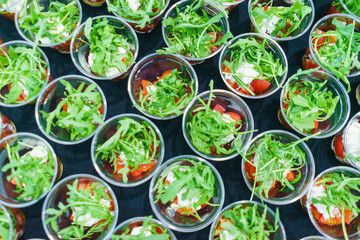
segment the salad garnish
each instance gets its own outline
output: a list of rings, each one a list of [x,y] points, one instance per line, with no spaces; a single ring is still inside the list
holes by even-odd
[[[126,229],[112,235],[111,240],[140,240],[138,239],[147,240],[167,240],[171,239],[171,238],[166,229],[160,225],[151,221],[152,217],[153,216],[147,216],[145,220],[142,223],[141,221],[129,224],[126,228]]]
[[[53,230],[63,239],[74,239],[78,240],[90,238],[93,234],[100,233],[106,231],[113,221],[115,212],[114,209],[114,203],[107,188],[101,183],[85,179],[76,179],[70,184],[66,185],[67,190],[66,195],[63,197],[55,208],[49,208],[45,210],[45,213],[50,216],[46,219],[45,223],[50,225]],[[59,219],[70,218],[71,222],[70,226],[64,227],[59,227]],[[71,217],[66,217],[68,215]]]
[[[219,205],[213,203],[213,199],[215,190],[215,178],[211,168],[200,161],[196,162],[190,159],[184,159],[185,164],[175,164],[169,167],[164,174],[160,176],[154,188],[156,195],[155,203],[167,205],[166,213],[170,216],[177,214],[187,217],[191,216],[200,221],[205,221],[199,213],[199,212],[208,206],[214,207]]]
[[[158,161],[157,157],[159,153],[158,149],[161,143],[153,127],[145,121],[139,122],[133,119],[126,117],[119,120],[117,130],[113,136],[95,149],[95,159],[101,153],[101,159],[112,164],[114,177],[118,178],[124,182],[137,180],[146,176],[154,169]]]
[[[322,31],[324,30],[317,29],[311,33],[312,43],[311,47],[314,55],[320,64],[344,81],[348,86],[348,93],[350,90],[350,84],[346,76],[350,74],[355,69],[360,71],[360,63],[358,58],[360,51],[359,44],[360,46],[360,32],[355,32],[357,22],[354,20],[350,23],[338,19],[334,17],[331,23],[335,28],[334,30]]]
[[[57,1],[50,1],[48,11],[44,11],[44,7],[40,6],[39,0],[33,0],[28,7],[29,13],[25,7],[20,13],[19,22],[19,26],[24,32],[29,34],[34,39],[35,43],[39,43],[44,45],[48,45],[63,42],[68,38],[75,29],[76,26],[80,20],[79,17],[79,9],[76,4],[76,1],[72,1],[67,4]]]
[[[141,80],[141,86],[139,87],[138,98],[139,106],[143,111],[148,112],[152,114],[157,116],[164,117],[172,115],[181,115],[183,110],[193,98],[195,94],[193,87],[194,79],[189,79],[182,77],[182,72],[180,72],[176,69],[172,69],[164,72],[156,81],[152,82],[145,80]]]
[[[47,148],[43,146],[32,146],[24,142],[19,142],[12,146],[6,143],[6,149],[8,156],[9,162],[4,165],[1,170],[5,175],[8,182],[15,186],[14,192],[19,195],[14,198],[21,201],[29,201],[37,199],[45,192],[50,191],[52,184],[52,179],[55,173],[54,166],[54,160],[51,151]],[[21,148],[25,147],[28,151],[25,154]]]
[[[222,73],[229,84],[236,90],[242,93],[255,96],[262,93],[272,87],[272,80],[279,86],[279,80],[278,78],[284,75],[286,71],[284,66],[280,63],[280,59],[275,59],[272,53],[267,46],[269,40],[265,39],[261,42],[254,38],[247,38],[245,39],[239,39],[230,46],[229,47],[231,52],[230,59],[224,60],[222,67]]]
[[[1,71],[0,80],[0,98],[7,104],[25,102],[37,95],[45,84],[47,77],[47,62],[42,58],[42,54],[34,48],[19,46],[9,46],[5,49],[0,47],[0,73]]]
[[[221,19],[227,17],[226,13],[223,11],[211,17],[202,7],[204,6],[204,0],[196,0],[189,4],[182,13],[178,6],[176,7],[177,17],[168,17],[164,19],[162,23],[167,32],[168,32],[166,37],[171,46],[167,47],[162,50],[157,50],[157,53],[162,54],[172,54],[179,53],[187,57],[196,58],[203,58],[208,56],[217,51],[221,46],[226,43],[228,39],[233,37],[232,32],[222,33]]]
[[[338,13],[349,13],[343,8],[342,3],[344,3],[347,8],[351,11],[351,13],[355,14],[356,16],[360,16],[360,7],[357,1],[355,0],[341,0],[343,1],[338,0],[334,0],[331,5],[330,9],[329,10],[329,14]]]
[[[46,119],[46,133],[48,134],[55,128],[60,128],[64,129],[69,133],[71,141],[78,140],[83,138],[93,133],[99,124],[104,125],[102,118],[104,111],[103,101],[100,92],[94,91],[97,86],[96,84],[84,85],[87,83],[83,82],[76,87],[74,87],[69,81],[61,80],[59,81],[65,88],[64,96],[57,105],[55,109],[49,113],[42,110],[40,112]]]
[[[273,0],[263,2],[262,4],[259,0],[256,0],[251,3],[250,10],[250,17],[260,30],[262,32],[270,35],[274,37],[283,38],[289,37],[301,28],[302,23],[308,15],[312,13],[312,7],[305,5],[304,0],[296,0],[292,1],[291,5],[282,6],[280,7],[275,5]]]
[[[87,58],[88,63],[92,72],[103,77],[110,77],[126,71],[126,70],[133,62],[135,46],[129,42],[126,36],[121,35],[116,32],[117,27],[110,24],[107,18],[99,19],[98,18],[94,24],[90,17],[85,23],[84,34],[88,41],[90,48]]]
[[[360,178],[352,176],[346,173],[333,172],[322,175],[316,182],[310,193],[310,207],[313,217],[320,223],[327,225],[333,226],[341,224],[344,236],[345,239],[349,239],[347,232],[346,226],[349,226],[354,219],[358,217],[360,209],[357,205],[360,199],[359,192]]]
[[[108,6],[108,12],[114,12],[125,19],[134,21],[138,21],[137,28],[144,28],[146,25],[151,23],[151,18],[157,15],[165,8],[167,0],[150,0],[152,1],[144,0],[112,0]]]
[[[262,213],[259,212],[258,205],[254,204],[248,205],[246,203],[242,204],[239,204],[232,208],[225,211],[221,216],[216,226],[214,233],[214,239],[218,240],[221,239],[241,239],[256,240],[261,239],[266,240],[270,240],[270,235],[276,232],[279,227],[279,212],[277,207],[276,212],[275,219],[274,223],[271,223],[267,215],[267,205],[265,205]]]
[[[11,239],[9,238],[10,230],[10,224],[11,224],[9,219],[5,214],[4,210],[1,207],[0,210],[0,239]]]

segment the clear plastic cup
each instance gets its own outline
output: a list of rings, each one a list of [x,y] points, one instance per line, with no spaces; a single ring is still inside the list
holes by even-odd
[[[50,144],[42,138],[37,135],[30,133],[18,133],[11,135],[4,138],[0,141],[0,170],[9,162],[8,153],[6,147],[7,143],[11,147],[21,142],[34,147],[41,146],[50,151],[54,161],[54,173],[51,179],[51,187],[59,180],[62,174],[63,170],[62,164],[59,158],[58,158]],[[21,200],[15,199],[22,194],[16,193],[16,185],[13,184],[6,180],[6,178],[11,172],[10,168],[7,172],[0,171],[0,174],[3,180],[0,185],[0,203],[9,207],[20,208],[28,207],[36,203],[46,196],[51,189],[44,189],[43,192],[39,198],[26,201],[27,200]],[[26,153],[30,151],[30,147],[22,145],[19,150],[20,154],[24,155]]]
[[[285,205],[290,204],[298,200],[307,193],[314,178],[315,174],[315,164],[313,156],[308,146],[303,142],[297,144],[297,146],[305,155],[305,164],[299,170],[302,174],[301,178],[297,183],[293,184],[295,189],[290,192],[284,192],[280,194],[275,192],[276,190],[271,190],[274,194],[278,194],[272,197],[266,198],[265,195],[259,193],[255,191],[254,194],[260,199],[268,203],[276,205]],[[262,133],[258,135],[249,142],[246,146],[244,151],[244,155],[247,155],[247,151],[261,139],[266,134],[270,134],[274,135],[275,140],[280,141],[285,144],[295,142],[301,139],[293,134],[289,132],[281,130],[270,130]],[[245,168],[245,161],[243,158],[241,165],[243,178],[247,186],[252,193],[253,190],[253,181],[247,175]]]
[[[224,208],[222,210],[217,216],[213,223],[212,223],[209,236],[209,240],[220,239],[214,237],[214,234],[221,218],[226,211],[231,209],[238,205],[243,206],[252,206],[257,205],[258,209],[257,207],[258,212],[262,215],[264,211],[265,205],[261,203],[253,201],[244,200],[242,201],[233,202]],[[275,233],[270,235],[269,238],[271,239],[286,240],[286,236],[285,229],[280,219],[278,223],[279,227]],[[268,208],[267,209],[267,218],[274,227],[275,220],[276,215],[272,209]]]
[[[173,230],[180,232],[193,232],[198,231],[206,227],[212,223],[221,210],[224,202],[225,194],[225,190],[223,181],[219,173],[214,166],[207,161],[199,157],[190,155],[179,155],[181,156],[174,157],[166,161],[156,173],[152,179],[150,185],[149,191],[150,205],[157,218],[168,227]],[[212,203],[219,205],[214,207],[206,206],[210,210],[204,209],[206,210],[202,217],[205,221],[196,221],[190,220],[186,223],[180,223],[172,218],[173,214],[176,216],[174,212],[169,212],[163,207],[167,205],[164,205],[160,208],[159,203],[155,203],[156,196],[156,192],[155,186],[158,180],[162,175],[166,174],[170,167],[174,165],[180,165],[189,164],[188,160],[194,160],[195,163],[199,162],[210,167],[215,178],[215,190]],[[186,221],[185,217],[181,217],[183,221]]]
[[[0,135],[0,139],[4,139],[3,138],[12,134],[16,133],[16,128],[13,122],[5,115],[1,112],[0,113],[0,131],[1,131]]]
[[[131,64],[127,67],[126,71],[117,74],[113,76],[105,77],[100,76],[97,74],[92,72],[89,65],[88,60],[89,53],[90,47],[87,43],[89,42],[83,33],[85,28],[85,22],[78,27],[74,32],[73,39],[72,37],[70,48],[71,59],[76,67],[81,73],[90,78],[97,80],[119,80],[125,78],[129,74],[130,70],[136,59],[139,51],[139,43],[135,31],[131,28],[129,24],[124,21],[113,16],[107,16],[103,15],[92,18],[94,24],[96,23],[96,19],[106,19],[110,22],[107,24],[114,26],[116,29],[116,33],[127,37],[129,42],[133,45],[134,49],[130,49],[133,53],[133,59]]]
[[[321,236],[308,236],[310,237],[306,237],[299,240],[327,240],[329,239]]]
[[[344,239],[342,227],[342,224],[338,225],[334,225],[332,226],[320,223],[315,219],[311,211],[311,201],[308,200],[312,198],[312,190],[318,180],[324,175],[330,173],[344,173],[350,176],[358,178],[360,177],[360,171],[350,167],[342,167],[336,166],[338,167],[333,167],[326,170],[320,173],[314,180],[311,184],[310,188],[306,196],[307,199],[305,205],[310,219],[313,225],[317,230],[321,234],[326,237],[332,239]],[[348,239],[350,240],[359,239],[360,231],[358,230],[354,233],[354,229],[359,229],[357,228],[359,217],[358,217],[352,221],[353,228],[351,228],[352,232],[348,232]]]
[[[30,48],[30,49],[34,48],[34,44],[24,41],[10,41],[0,45],[0,55],[1,55],[2,50],[3,50],[7,52],[10,46],[15,48],[18,47],[23,47]],[[43,87],[45,87],[51,79],[50,64],[48,59],[45,53],[40,48],[36,46],[36,51],[41,53],[41,58],[45,61],[47,66],[46,69],[46,79],[45,79]],[[0,98],[0,106],[7,107],[19,107],[30,103],[34,103],[39,95],[40,91],[36,95],[26,101],[19,103],[5,103],[3,99]],[[1,94],[7,94],[3,92],[2,92]],[[7,89],[5,90],[4,88],[4,91],[8,91]]]
[[[132,187],[140,185],[144,183],[150,179],[160,167],[164,157],[165,151],[165,143],[161,133],[157,126],[151,121],[145,117],[135,114],[122,114],[115,116],[111,118],[106,121],[104,126],[97,131],[92,141],[91,148],[91,157],[93,165],[96,170],[100,176],[108,182],[116,186],[123,187]],[[160,145],[157,150],[156,158],[157,162],[155,166],[152,170],[142,174],[141,178],[132,180],[129,178],[128,182],[126,183],[119,178],[114,172],[114,168],[112,164],[106,161],[102,160],[100,155],[95,158],[95,151],[97,146],[104,143],[111,137],[115,134],[117,127],[119,126],[118,121],[124,118],[130,118],[138,122],[145,122],[149,124],[153,129],[157,135],[157,137],[160,141]]]
[[[16,0],[12,1],[8,1],[11,3],[7,4],[0,4],[0,15],[1,15],[9,19],[14,21],[15,19],[15,15],[17,11],[21,11],[23,9],[25,2],[24,0]]]
[[[145,221],[146,217],[134,217],[123,222],[115,228],[113,234],[121,234],[132,225],[137,224],[134,226],[142,226],[143,222]],[[165,229],[170,236],[169,240],[175,240],[177,239],[173,232],[164,224],[158,220],[153,218],[149,221]]]
[[[360,163],[353,154],[353,153],[358,148],[350,147],[351,145],[357,144],[357,140],[351,139],[355,136],[352,135],[358,136],[358,132],[356,132],[357,127],[356,127],[355,123],[360,123],[360,112],[358,112],[351,118],[344,129],[333,138],[331,146],[336,158],[341,162],[356,168],[360,170]]]
[[[317,71],[309,74],[305,74],[301,75],[296,79],[292,79],[286,82],[285,86],[282,90],[280,100],[280,106],[278,112],[278,118],[281,124],[285,127],[296,132],[301,135],[306,136],[312,135],[312,134],[301,131],[294,126],[288,119],[285,114],[283,99],[287,97],[284,95],[287,88],[291,89],[291,86],[303,81],[308,81],[314,83],[322,83],[327,80],[327,83],[322,88],[332,92],[334,98],[338,96],[339,97],[339,101],[335,109],[335,111],[330,118],[322,122],[319,122],[319,126],[318,129],[320,134],[313,137],[315,138],[326,138],[334,135],[338,133],[345,125],[349,117],[351,108],[349,95],[346,90],[342,84],[338,79],[331,75],[325,72],[321,71]]]
[[[4,214],[9,224],[9,228],[8,239],[11,240],[17,240],[24,234],[26,223],[26,221],[24,213],[19,209],[13,208],[9,208],[0,204],[0,209]],[[1,233],[0,232],[0,237],[2,237]]]
[[[360,18],[356,17],[346,14],[331,14],[333,15],[328,15],[320,19],[313,27],[310,32],[309,39],[309,49],[305,53],[303,60],[303,67],[305,70],[319,67],[323,70],[333,75],[335,74],[329,69],[321,64],[315,54],[313,50],[313,46],[312,39],[313,41],[312,33],[318,30],[321,30],[325,32],[330,30],[334,30],[337,28],[331,23],[334,18],[339,19],[337,20],[345,21],[349,24],[355,21],[355,32],[360,32],[360,30],[358,27],[360,24]],[[354,77],[360,75],[360,68],[354,67],[346,77]],[[360,52],[359,55],[360,58]]]
[[[230,13],[236,6],[245,1],[246,0],[236,0],[233,2],[223,2],[222,5],[224,9]],[[217,0],[213,0],[214,2],[218,2]]]
[[[84,3],[92,7],[99,7],[103,5],[106,1],[107,0],[83,0]]]
[[[46,234],[49,239],[58,240],[62,239],[62,236],[58,234],[58,232],[53,229],[50,224],[46,223],[49,216],[45,211],[50,208],[54,208],[58,209],[58,205],[60,202],[66,205],[67,194],[68,190],[67,184],[71,184],[77,179],[84,182],[92,182],[99,183],[105,187],[110,195],[113,201],[114,207],[114,216],[113,221],[110,226],[102,232],[93,234],[90,239],[93,240],[102,240],[109,239],[116,225],[119,213],[118,201],[117,200],[115,194],[111,188],[106,182],[99,178],[95,176],[87,174],[76,174],[67,177],[63,179],[55,185],[46,198],[43,205],[42,210],[41,217],[42,221],[42,225]],[[57,219],[58,225],[63,222],[63,225],[58,229],[60,230],[71,225],[70,219],[71,209]]]
[[[314,4],[312,0],[305,0],[303,1],[305,5],[310,7],[313,9],[312,10],[311,14],[307,15],[303,21],[302,22],[298,29],[293,32],[287,37],[283,38],[271,36],[265,32],[262,31],[258,26],[255,21],[251,16],[251,5],[255,0],[249,0],[248,9],[249,16],[251,21],[251,29],[255,31],[268,36],[272,39],[280,42],[293,40],[298,38],[304,35],[310,28],[314,20],[315,16],[315,8]],[[268,4],[273,5],[277,7],[287,7],[291,6],[287,1],[273,0],[259,0],[259,4],[267,3]]]
[[[219,71],[222,79],[226,85],[228,89],[229,89],[236,94],[242,97],[253,99],[259,99],[267,97],[277,92],[279,88],[283,85],[286,79],[288,72],[288,63],[287,58],[285,53],[279,44],[268,36],[255,33],[246,33],[239,35],[234,38],[227,43],[224,48],[221,52],[219,60]],[[229,61],[232,57],[232,53],[231,46],[236,43],[240,39],[256,39],[260,44],[267,40],[266,49],[273,55],[275,60],[278,59],[283,67],[285,68],[285,74],[277,78],[278,86],[275,79],[270,80],[271,86],[272,87],[267,89],[263,92],[254,96],[252,95],[241,92],[233,87],[226,78],[223,72],[223,64],[225,60]]]
[[[82,20],[82,16],[83,14],[81,4],[79,0],[56,0],[61,3],[67,4],[74,1],[76,2],[76,5],[79,10],[79,19],[72,33],[61,42],[59,42],[51,44],[44,44],[38,43],[37,45],[41,47],[48,47],[58,51],[58,52],[63,53],[70,53],[70,45],[71,39],[74,34],[75,31],[79,26]],[[36,38],[33,34],[28,32],[24,32],[22,28],[20,28],[19,23],[19,19],[23,16],[21,15],[23,11],[18,11],[16,12],[15,21],[15,25],[18,32],[22,38],[29,42],[34,42]],[[53,1],[51,0],[39,0],[39,5],[44,8],[45,11],[48,11],[50,3]],[[26,7],[26,13],[24,14],[29,14],[30,4]]]
[[[139,24],[139,21],[128,19],[125,18],[118,13],[116,12],[112,12],[116,17],[122,20],[127,22],[136,32],[141,33],[149,33],[154,30],[157,26],[161,19],[161,17],[167,8],[170,2],[170,0],[165,0],[165,5],[163,9],[156,15],[150,18],[150,22],[146,23],[145,27],[141,28],[136,26]],[[108,6],[113,4],[113,0],[106,0]]]
[[[357,103],[360,105],[360,84],[359,84],[356,89],[356,93],[355,91]]]
[[[227,112],[228,111],[237,113],[241,118],[242,123],[241,132],[249,132],[242,135],[242,146],[244,147],[251,139],[253,135],[254,127],[254,121],[251,110],[245,102],[238,96],[231,92],[224,90],[220,89],[216,89],[212,91],[216,99],[213,98],[210,108],[213,109],[216,104],[218,104],[225,108]],[[206,104],[209,98],[210,91],[205,91],[194,98],[189,104],[186,108],[183,115],[182,124],[182,129],[184,137],[187,143],[192,150],[198,155],[206,159],[216,161],[222,161],[231,159],[239,155],[238,151],[234,151],[234,152],[228,155],[220,155],[216,156],[211,154],[204,153],[197,149],[192,142],[190,134],[190,128],[188,124],[192,117],[193,112],[197,107],[203,106],[199,99],[204,100]]]
[[[190,0],[181,0],[170,7],[166,13],[164,19],[168,18],[172,18],[177,16],[177,7],[182,13],[186,8],[188,6],[194,2]],[[198,11],[206,11],[209,17],[212,17],[224,11],[224,9],[216,3],[211,1],[205,0],[203,6],[198,9]],[[200,58],[196,58],[188,57],[179,53],[175,54],[181,56],[185,58],[189,63],[193,65],[202,63],[206,60],[211,58],[218,54],[221,51],[225,44],[222,44],[216,51],[209,55],[205,57]],[[220,22],[223,35],[230,31],[230,28],[228,20],[225,16]],[[172,43],[168,41],[167,36],[170,34],[168,28],[165,28],[163,24],[162,28],[162,32],[163,38],[168,48]]]
[[[128,92],[131,100],[133,104],[141,113],[150,118],[158,120],[167,120],[172,119],[178,117],[178,116],[174,114],[163,117],[153,114],[145,110],[140,107],[138,99],[139,89],[141,85],[141,80],[147,80],[151,82],[157,81],[160,76],[165,72],[169,70],[177,69],[181,73],[181,77],[194,80],[193,88],[196,96],[198,89],[198,80],[197,75],[194,69],[186,60],[179,56],[175,55],[160,55],[156,53],[147,56],[142,59],[135,65],[130,74],[128,81]]]
[[[60,80],[64,80],[71,83],[74,88],[84,82],[86,87],[92,84],[96,84],[96,88],[92,91],[98,92],[101,94],[103,107],[104,108],[103,113],[102,120],[105,120],[106,115],[107,111],[107,104],[105,96],[103,92],[99,86],[93,81],[85,77],[78,75],[66,75],[57,79],[53,81],[44,88],[40,93],[35,106],[35,118],[38,126],[41,132],[48,138],[52,141],[58,144],[67,145],[71,145],[78,144],[87,140],[91,138],[95,134],[96,130],[89,135],[80,139],[73,141],[70,140],[69,132],[62,128],[56,127],[52,128],[49,134],[46,133],[46,118],[39,112],[42,111],[49,112],[54,110],[61,99],[65,97],[65,90],[64,85],[60,83]]]
[[[343,0],[333,0],[333,1],[328,11],[327,15],[341,13],[353,15],[351,16],[355,17],[360,17],[359,15],[349,9]],[[339,5],[336,5],[337,4]]]

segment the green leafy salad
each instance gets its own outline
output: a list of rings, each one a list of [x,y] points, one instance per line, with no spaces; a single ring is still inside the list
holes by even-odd
[[[158,162],[157,158],[159,154],[158,149],[161,143],[153,127],[147,121],[137,121],[131,118],[125,117],[119,120],[116,133],[96,148],[95,153],[96,159],[100,154],[102,160],[110,163],[113,167],[112,174],[124,182],[139,180],[149,174],[154,168]]]
[[[76,3],[76,1],[72,1],[67,4],[57,1],[50,1],[48,11],[44,11],[45,8],[39,4],[39,0],[33,0],[28,7],[23,9],[20,13],[19,24],[20,29],[26,34],[30,35],[34,39],[36,43],[39,43],[43,45],[49,45],[57,43],[63,42],[68,39],[71,34],[80,20],[79,17],[79,9]]]
[[[92,84],[85,86],[86,82],[83,82],[76,87],[72,86],[71,82],[64,80],[60,80],[60,82],[65,88],[64,96],[62,97],[54,110],[50,112],[40,111],[40,113],[46,120],[46,133],[54,132],[55,128],[65,129],[68,132],[70,140],[73,141],[84,138],[93,133],[99,124],[103,125],[104,123],[102,119],[104,112],[103,100],[99,91],[95,91],[97,84]]]
[[[45,223],[50,225],[50,226],[57,234],[61,239],[71,239],[76,240],[89,239],[96,233],[100,234],[107,231],[114,220],[114,204],[109,192],[103,184],[85,179],[76,179],[71,183],[66,185],[67,191],[65,196],[60,200],[55,208],[49,208],[44,211],[48,215]],[[70,212],[71,214],[70,219],[72,223],[64,227],[62,222]]]
[[[10,224],[11,224],[9,219],[2,208],[0,208],[0,239],[5,239],[3,240],[11,239],[9,238],[10,232]]]
[[[182,11],[177,5],[176,10],[176,16],[164,18],[162,23],[165,29],[166,38],[170,45],[163,50],[156,50],[160,54],[170,54],[179,53],[187,57],[196,58],[203,58],[208,56],[217,51],[222,45],[226,44],[228,39],[232,37],[231,32],[223,33],[224,30],[221,25],[222,19],[227,17],[224,11],[212,16],[204,9],[204,0],[195,0]]]
[[[165,117],[173,115],[181,115],[183,110],[193,98],[195,94],[194,88],[193,87],[194,83],[194,79],[189,79],[182,77],[182,73],[176,69],[165,71],[156,81],[152,82],[145,80],[141,80],[141,86],[139,87],[138,102],[139,107],[144,111],[160,117]]]
[[[286,38],[291,36],[296,35],[301,31],[302,26],[306,19],[312,12],[312,7],[305,5],[304,0],[294,0],[292,4],[288,6],[274,6],[274,1],[272,0],[262,3],[258,0],[256,0],[251,3],[250,10],[250,16],[253,21],[256,25],[258,29],[262,32],[274,37],[282,38]]]
[[[46,62],[42,57],[42,53],[33,48],[22,46],[9,46],[5,48],[0,48],[0,90],[0,97],[3,102],[7,104],[13,104],[25,102],[37,95],[45,84],[48,75],[47,68],[48,66]]]
[[[358,1],[356,0],[334,0],[329,11],[329,14],[338,13],[348,13],[343,7],[342,2],[351,12],[357,16],[360,16],[360,6]]]
[[[38,199],[44,192],[50,191],[52,184],[52,180],[55,174],[54,165],[54,159],[50,150],[46,147],[40,145],[34,146],[29,145],[24,142],[19,141],[19,142],[12,146],[6,143],[6,149],[9,161],[2,167],[1,171],[6,174],[6,180],[16,186],[15,193],[19,195],[14,198],[20,201],[29,201]],[[24,147],[30,150],[23,154],[22,153]]]
[[[88,57],[88,63],[92,72],[103,77],[109,77],[114,76],[126,71],[129,66],[133,63],[135,47],[128,39],[125,35],[118,34],[116,30],[121,28],[111,25],[107,18],[97,19],[95,23],[90,17],[85,24],[84,34],[88,41],[90,48]]]

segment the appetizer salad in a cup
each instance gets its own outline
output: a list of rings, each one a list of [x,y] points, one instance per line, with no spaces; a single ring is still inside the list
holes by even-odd
[[[36,103],[35,115],[38,126],[44,135],[53,141],[65,145],[76,144],[85,141],[93,136],[98,126],[104,124],[107,107],[105,96],[100,88],[96,83],[89,79],[78,75],[69,75],[58,78],[44,88],[41,93]]]
[[[26,222],[25,217],[22,211],[18,209],[12,208],[8,208],[0,204],[0,239],[5,240],[17,240],[23,235],[25,228]]]
[[[193,1],[187,0],[182,0],[172,6],[166,14],[162,22],[163,27],[162,29],[163,37],[167,46],[167,47],[161,50],[157,50],[158,53],[163,54],[181,54],[192,64],[200,63],[207,59],[212,57],[217,54],[232,36],[230,31],[226,13],[217,3],[205,0],[197,0]]]
[[[42,221],[45,232],[50,239],[71,239],[94,240],[102,240],[109,239],[117,221],[118,215],[118,205],[115,194],[107,184],[102,180],[94,176],[86,174],[78,174],[67,177],[56,184],[45,200],[42,210]]]
[[[164,224],[177,231],[186,232],[193,232],[204,228],[210,224],[221,210],[224,200],[224,186],[220,175],[212,165],[203,159],[193,156],[187,155],[183,155],[170,159],[164,163],[151,181],[149,194],[151,206],[155,214]]]
[[[24,39],[31,41],[44,47],[50,47],[62,53],[70,53],[70,41],[75,29],[80,25],[82,17],[82,10],[79,0],[58,0],[54,1],[50,0],[32,0],[28,6],[17,13],[15,22],[19,33]]]
[[[249,5],[248,9],[252,26],[253,29],[260,33],[268,35],[273,39],[279,41],[283,41],[292,40],[301,36],[309,29],[314,19],[315,13],[314,14],[315,9],[312,0],[292,0],[288,1],[272,0],[249,0]]]
[[[150,179],[160,166],[164,156],[164,141],[158,128],[148,119],[139,115],[131,114],[122,114],[114,117],[106,121],[105,126],[98,131],[92,142],[91,151],[92,159],[94,166],[100,175],[107,181],[117,186],[127,187],[131,187],[139,185]]]
[[[139,49],[137,36],[131,27],[125,22],[112,16],[99,16],[94,18],[90,18],[77,29],[71,42],[71,57],[76,67],[86,76],[99,80],[109,80],[114,79],[118,80],[124,78],[128,73],[130,68],[135,61]]]
[[[266,36],[253,33],[246,33],[236,37],[229,42],[222,51],[219,61],[219,68],[221,76],[227,86],[235,93],[241,96],[256,99],[266,97],[276,92],[286,79],[288,68],[288,64],[286,56],[284,52],[278,43]]]
[[[360,7],[359,3],[355,0],[333,0],[333,1],[329,9],[328,14],[342,13],[349,14],[350,14],[356,17],[360,17]]]
[[[50,66],[47,58],[44,52],[38,47],[24,41],[10,41],[0,46],[0,105],[10,107],[20,106],[33,101],[36,99],[40,91],[48,82],[50,78]]]

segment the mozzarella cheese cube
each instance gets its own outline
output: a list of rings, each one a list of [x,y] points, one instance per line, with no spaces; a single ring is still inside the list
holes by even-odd
[[[178,199],[178,203],[177,204],[173,203],[169,206],[172,208],[176,208],[174,209],[185,207],[189,207],[194,204],[200,199],[196,198],[192,198],[191,200],[187,199],[184,199],[183,201],[182,197],[187,190],[186,188],[182,188],[178,194],[176,195]],[[198,210],[202,209],[201,208],[201,206],[199,206],[195,209]]]
[[[241,74],[241,77],[240,78],[242,82],[246,84],[250,84],[259,74],[254,68],[255,68],[255,65],[247,62],[243,62],[241,66],[237,69],[236,73],[239,74]]]
[[[221,232],[223,233],[221,234],[220,235],[220,239],[223,240],[235,240],[236,238],[232,235],[228,232],[230,231],[225,230]]]
[[[272,34],[276,27],[275,25],[279,22],[280,18],[274,15],[268,23],[268,19],[264,18],[262,22],[259,24],[260,28],[261,31],[268,34]]]
[[[39,41],[41,44],[46,45],[50,45],[51,43],[51,41],[49,37],[42,37],[44,38],[40,38]]]
[[[140,235],[141,231],[143,228],[143,226],[141,226],[133,228],[130,234],[131,235]],[[144,233],[145,237],[151,236],[152,235],[151,232],[151,226],[148,227],[144,229]]]
[[[22,8],[23,1],[15,0],[7,0],[7,2],[1,6],[5,7],[3,8],[8,8],[7,11],[7,12],[12,13],[16,13],[16,12],[21,10]]]
[[[326,205],[321,203],[313,203],[314,207],[316,207],[317,211],[323,215],[325,221],[326,220],[330,220],[328,219],[333,218],[336,216],[340,215],[340,211],[339,208],[332,206],[331,205],[328,212],[328,210]],[[320,186],[314,186],[312,190],[311,191],[311,198],[318,198],[325,197],[326,195],[326,190],[323,185],[318,185]],[[330,216],[329,214],[330,211]]]
[[[131,10],[135,12],[136,11],[140,8],[141,5],[140,0],[127,0],[129,8],[133,9]]]
[[[354,121],[350,124],[345,137],[346,138],[347,146],[349,153],[350,154],[355,157],[360,157],[360,124],[358,121],[358,119],[354,119],[356,120]]]

